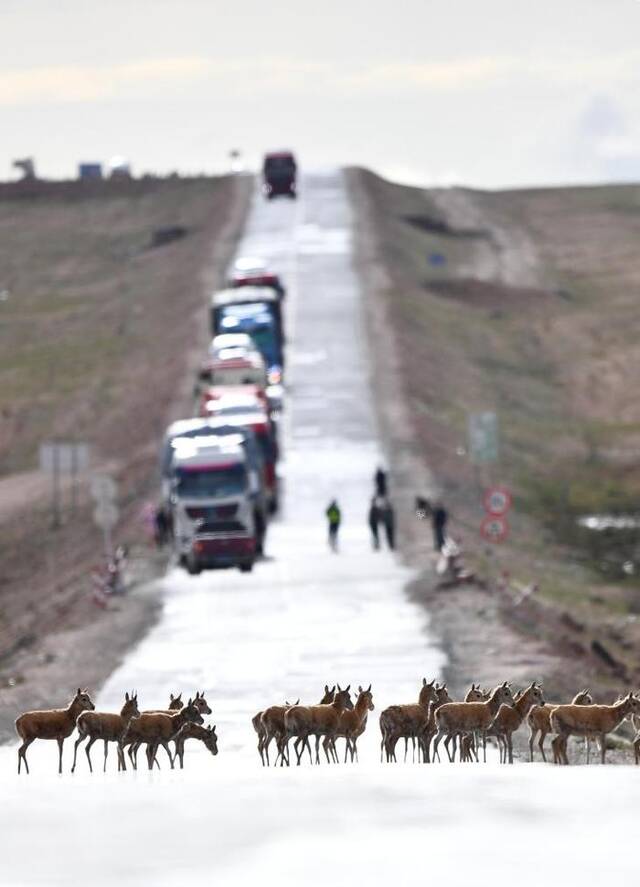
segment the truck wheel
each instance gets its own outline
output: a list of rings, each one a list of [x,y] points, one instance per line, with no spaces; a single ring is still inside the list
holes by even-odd
[[[253,562],[249,562],[251,563],[247,563],[239,565],[240,572],[244,573],[248,573],[252,571],[254,566]]]
[[[202,569],[199,563],[189,558],[186,565],[188,574],[191,575],[199,575]]]

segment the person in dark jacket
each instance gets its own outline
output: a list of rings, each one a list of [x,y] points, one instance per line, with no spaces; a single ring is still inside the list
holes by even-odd
[[[332,551],[337,552],[338,548],[338,534],[341,522],[341,512],[337,501],[333,499],[326,510],[326,515],[328,522],[328,537],[329,545]]]
[[[416,515],[421,519],[425,519],[430,516],[432,525],[434,548],[436,552],[441,552],[446,540],[446,528],[448,520],[448,513],[442,502],[438,500],[433,504],[423,497],[416,497],[415,502]]]
[[[374,476],[374,482],[376,495],[382,497],[386,497],[387,493],[387,472],[382,467],[378,467]]]
[[[382,521],[384,526],[387,543],[390,550],[394,550],[395,544],[395,515],[393,507],[388,499],[385,499],[382,511]]]
[[[380,546],[378,527],[380,520],[380,511],[377,496],[373,496],[371,500],[368,516],[368,521],[372,536],[372,543],[374,550],[379,550]]]

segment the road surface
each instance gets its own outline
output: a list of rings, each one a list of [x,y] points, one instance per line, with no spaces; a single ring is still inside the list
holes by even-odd
[[[252,884],[275,885],[419,884],[445,878],[448,884],[550,881],[581,885],[636,872],[634,815],[640,799],[640,769],[531,767],[380,765],[377,715],[388,703],[415,699],[422,676],[438,676],[444,660],[424,612],[408,601],[402,590],[408,575],[387,552],[372,553],[365,520],[374,469],[380,460],[370,393],[358,283],[352,267],[350,211],[340,173],[305,175],[299,202],[255,200],[240,253],[263,256],[284,273],[288,287],[289,367],[290,393],[285,427],[284,502],[281,518],[270,529],[267,560],[248,575],[209,572],[193,578],[173,569],[165,579],[166,603],[161,621],[106,684],[97,707],[118,709],[125,690],[137,689],[143,707],[163,705],[170,691],[205,689],[221,741],[218,757],[188,744],[184,771],[143,771],[116,774],[113,751],[108,774],[100,774],[101,749],[94,747],[95,774],[90,776],[83,756],[75,774],[55,775],[55,748],[36,742],[29,751],[31,776],[17,778],[15,747],[0,750],[2,781],[0,880],[1,885],[184,885],[190,877],[229,887]],[[289,699],[318,700],[325,682],[372,683],[376,710],[360,743],[360,765],[262,769],[249,717],[261,707]],[[339,555],[327,550],[323,512],[331,497],[338,497],[345,516]]]

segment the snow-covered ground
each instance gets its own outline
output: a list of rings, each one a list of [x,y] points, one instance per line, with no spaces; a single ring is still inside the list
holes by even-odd
[[[479,765],[380,765],[377,715],[388,703],[415,699],[422,676],[437,676],[444,661],[423,611],[407,601],[402,589],[408,575],[387,552],[372,553],[365,521],[374,470],[380,459],[370,398],[357,282],[351,265],[350,218],[343,181],[337,172],[304,176],[299,202],[256,200],[240,252],[267,258],[288,278],[289,383],[283,471],[285,488],[283,516],[269,529],[268,558],[249,575],[221,571],[190,578],[176,569],[165,578],[166,604],[160,623],[108,682],[97,701],[100,708],[118,708],[125,690],[136,688],[143,707],[164,705],[170,691],[205,689],[218,727],[220,754],[215,758],[195,743],[186,746],[185,771],[170,771],[161,755],[162,771],[116,773],[113,750],[107,775],[100,773],[101,748],[94,746],[95,774],[89,775],[83,754],[73,777],[68,771],[73,743],[67,743],[65,775],[56,776],[55,747],[37,742],[28,750],[32,775],[17,777],[15,748],[1,749],[0,885],[184,885],[191,876],[227,887],[256,883],[274,885],[418,884],[445,879],[448,884],[494,884],[508,877],[520,883],[597,884],[607,877],[635,873],[635,815],[640,799],[640,769]],[[360,744],[360,765],[265,769],[260,765],[250,718],[259,708],[288,699],[318,700],[325,682],[372,683],[376,708]],[[339,555],[327,549],[323,512],[331,496],[338,497],[345,516]]]

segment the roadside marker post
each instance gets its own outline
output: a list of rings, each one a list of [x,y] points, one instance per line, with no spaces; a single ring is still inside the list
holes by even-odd
[[[41,444],[39,450],[39,465],[41,470],[52,477],[52,525],[54,529],[59,527],[61,523],[61,476],[68,475],[71,479],[71,496],[70,501],[71,511],[75,512],[77,500],[77,492],[76,488],[78,475],[87,469],[89,464],[89,447],[87,443],[80,442],[46,441]]]
[[[482,521],[480,529],[482,536],[489,542],[495,544],[503,542],[507,538],[509,530],[508,524],[505,518],[501,516],[487,515]]]

